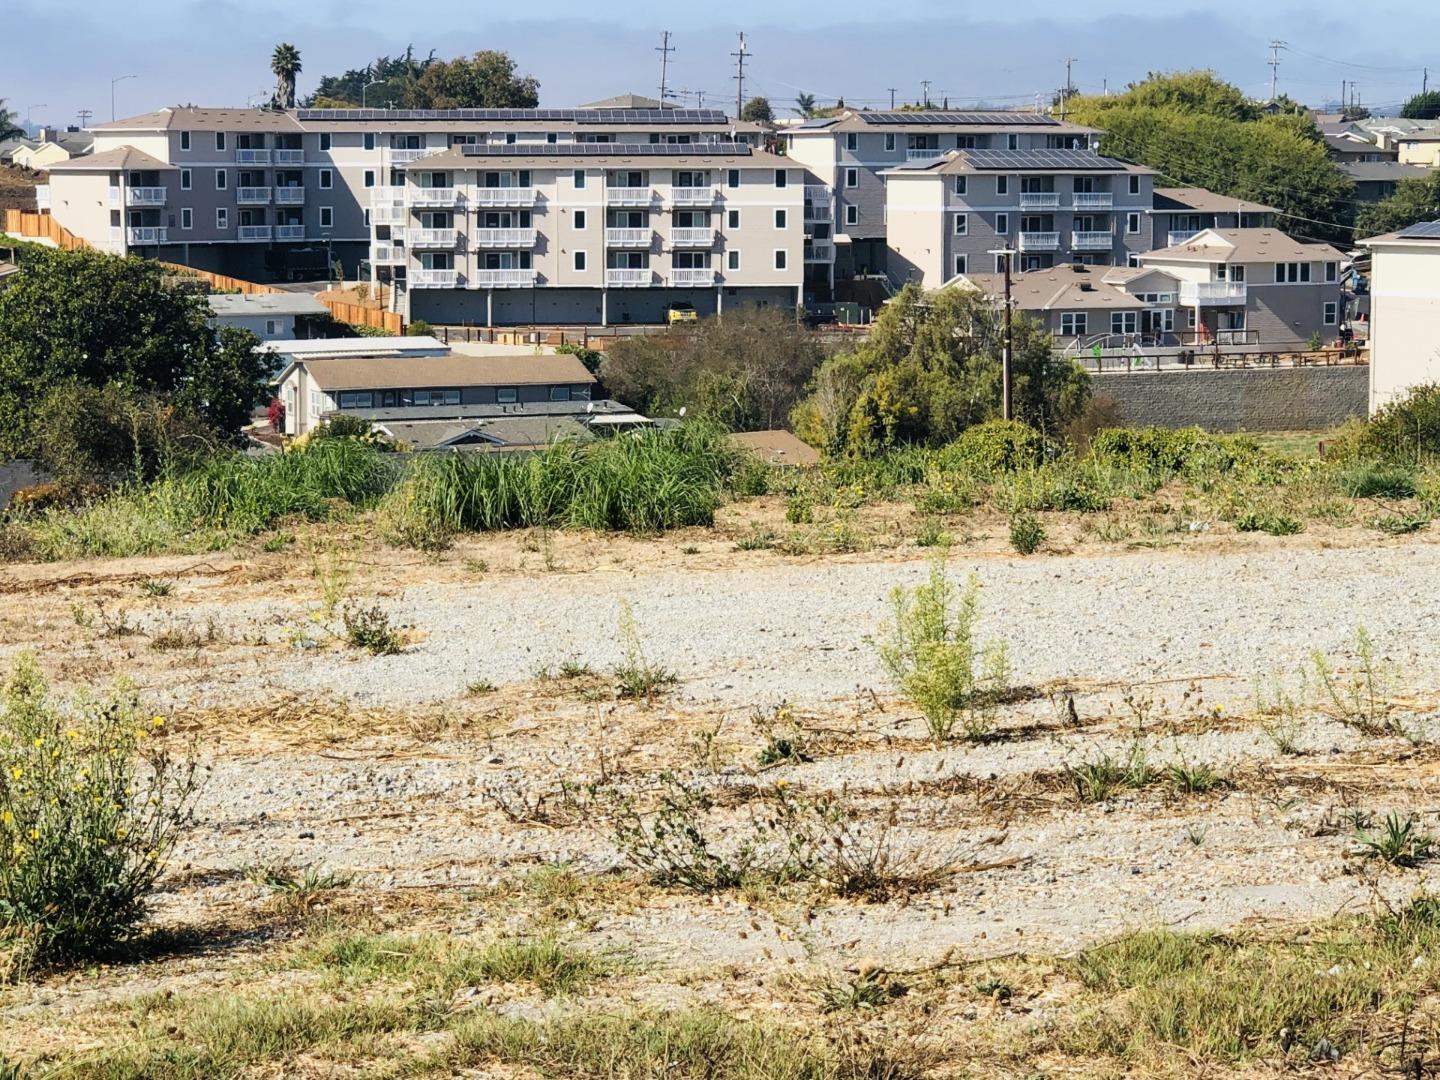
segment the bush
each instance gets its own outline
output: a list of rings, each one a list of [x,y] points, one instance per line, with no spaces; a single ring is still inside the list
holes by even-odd
[[[411,336],[426,336],[434,334],[432,325],[423,319],[417,319],[408,324],[407,333]]]
[[[967,429],[955,440],[938,451],[935,461],[943,471],[963,471],[987,474],[1010,472],[1037,467],[1044,456],[1044,442],[1038,431],[1026,424],[1017,421],[991,420]]]
[[[41,963],[96,957],[132,935],[145,915],[145,899],[158,878],[192,806],[198,783],[194,763],[172,757],[162,717],[145,717],[133,693],[121,686],[108,700],[80,700],[73,711],[64,711],[49,700],[46,685],[32,657],[21,657],[5,689],[3,718],[0,722],[0,918],[26,955]]]
[[[1029,512],[1021,511],[1011,516],[1009,526],[1010,544],[1019,554],[1028,556],[1038,550],[1045,540],[1046,533],[1038,518]]]
[[[1404,399],[1387,405],[1375,414],[1365,426],[1360,436],[1360,446],[1394,460],[1409,463],[1422,462],[1440,453],[1440,384],[1427,384],[1413,388]]]
[[[392,626],[388,614],[376,603],[367,608],[347,606],[342,612],[345,641],[353,647],[367,651],[373,656],[396,655],[403,651],[404,642],[400,633]]]
[[[1339,476],[1340,487],[1349,498],[1390,498],[1403,499],[1415,496],[1417,489],[1416,478],[1412,471],[1402,466],[1375,462],[1357,462],[1347,467]]]

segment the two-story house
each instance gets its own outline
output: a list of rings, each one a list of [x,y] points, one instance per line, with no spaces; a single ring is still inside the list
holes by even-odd
[[[1152,221],[1150,247],[1156,249],[1180,245],[1204,229],[1219,228],[1273,228],[1278,210],[1267,205],[1222,195],[1197,187],[1154,188],[1153,208],[1149,211]]]

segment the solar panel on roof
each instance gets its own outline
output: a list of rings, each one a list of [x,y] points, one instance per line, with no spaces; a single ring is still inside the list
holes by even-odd
[[[725,112],[712,109],[522,109],[518,108],[406,109],[318,109],[297,109],[296,118],[303,121],[456,121],[502,121],[573,122],[583,124],[691,124],[714,125],[729,123]]]
[[[866,124],[926,125],[1013,125],[1020,126],[1053,125],[1059,122],[1048,115],[1031,112],[988,111],[983,112],[917,111],[901,112],[862,112],[855,114]]]
[[[468,144],[459,148],[465,157],[504,157],[508,156],[541,157],[654,157],[677,156],[706,157],[737,157],[750,156],[754,150],[748,144],[729,142],[700,142],[687,144],[669,143],[625,144],[619,143],[526,144],[522,143],[495,145]]]
[[[1414,239],[1426,238],[1431,239],[1440,239],[1440,220],[1431,222],[1419,223],[1407,227],[1398,233],[1399,238]]]
[[[1126,162],[1103,156],[1091,151],[1047,149],[1012,150],[979,149],[962,151],[967,163],[976,169],[1008,169],[1107,170],[1126,169]]]

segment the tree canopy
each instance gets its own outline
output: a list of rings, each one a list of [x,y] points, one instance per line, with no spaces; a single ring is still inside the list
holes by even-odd
[[[773,110],[767,98],[760,96],[756,96],[748,100],[743,106],[740,119],[749,122],[764,124],[773,123],[775,118]]]
[[[296,80],[302,69],[302,61],[299,51],[290,43],[281,43],[274,48],[271,61],[271,70],[276,79],[275,103],[281,108],[294,108],[296,101]]]
[[[538,103],[539,84],[533,77],[515,75],[515,61],[504,52],[490,50],[449,61],[437,59],[434,49],[424,58],[418,58],[412,45],[399,57],[382,56],[364,68],[347,70],[341,75],[323,76],[306,104],[313,107],[335,107],[368,105],[376,107],[442,108],[533,107]]]
[[[259,340],[247,332],[230,330],[215,334],[207,324],[209,309],[201,295],[174,285],[161,265],[147,260],[117,257],[86,250],[64,251],[26,245],[17,252],[21,271],[0,297],[0,452],[21,456],[33,450],[35,405],[51,388],[70,381],[96,388],[117,384],[136,394],[158,394],[218,432],[234,436],[247,420],[266,389],[267,363],[253,351]]]
[[[6,139],[19,135],[25,134],[24,130],[18,125],[18,114],[6,107],[6,99],[0,98],[0,140]]]
[[[1002,326],[1000,313],[976,292],[954,288],[928,293],[911,283],[885,307],[867,340],[852,352],[832,356],[816,371],[807,396],[791,414],[795,431],[808,442],[831,453],[872,454],[903,444],[943,445],[970,427],[1002,414]],[[1089,376],[1078,363],[1054,359],[1051,338],[1036,321],[1020,314],[1013,319],[1012,390],[1015,418],[1054,433],[1082,414],[1090,396]]]
[[[1433,171],[1424,177],[1404,179],[1398,182],[1395,193],[1382,201],[1362,207],[1357,217],[1356,237],[1365,237],[1395,231],[1416,223],[1440,219],[1440,171]]]
[[[1401,108],[1400,116],[1407,119],[1428,120],[1440,118],[1440,91],[1432,90],[1413,95]]]

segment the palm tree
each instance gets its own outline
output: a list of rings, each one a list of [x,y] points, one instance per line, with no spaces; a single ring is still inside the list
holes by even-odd
[[[301,53],[290,43],[281,43],[275,47],[271,62],[271,69],[276,78],[276,88],[275,101],[281,108],[294,108],[296,101],[296,78],[302,70]]]
[[[815,95],[800,91],[795,99],[796,103],[794,109],[801,117],[810,118],[815,115],[816,107],[816,100]]]
[[[6,99],[0,99],[0,141],[13,137],[27,134],[28,133],[17,124],[18,114],[6,108],[5,103]]]

